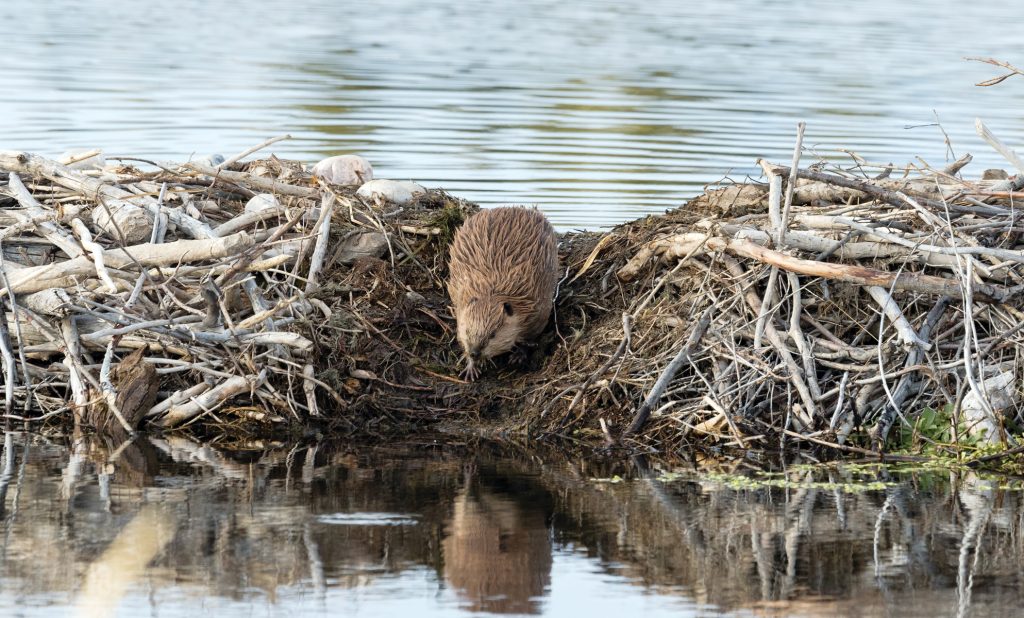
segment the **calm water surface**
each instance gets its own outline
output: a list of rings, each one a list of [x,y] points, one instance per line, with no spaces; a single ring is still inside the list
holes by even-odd
[[[828,468],[798,466],[776,475],[754,474],[742,462],[702,464],[715,472],[659,468],[639,461],[614,466],[568,462],[558,456],[527,455],[494,445],[445,449],[426,443],[360,450],[317,443],[230,454],[180,438],[146,439],[123,445],[84,441],[66,447],[36,436],[10,433],[4,437],[0,491],[0,615],[269,616],[281,615],[457,616],[510,614],[566,616],[643,615],[700,616],[1015,616],[1024,600],[1024,505],[1019,484],[933,470],[885,470],[872,466]]]
[[[1024,39],[1016,26],[1024,9],[1006,0],[826,1],[527,0],[512,2],[393,0],[355,4],[328,0],[221,2],[182,0],[166,3],[6,0],[0,4],[0,148],[30,149],[54,156],[71,147],[103,147],[108,154],[183,159],[195,153],[232,154],[271,136],[290,132],[297,139],[274,147],[276,153],[311,161],[330,154],[359,151],[372,161],[379,177],[412,178],[483,203],[537,203],[562,227],[601,227],[673,207],[718,178],[753,173],[758,156],[788,161],[798,120],[808,121],[806,145],[823,157],[846,157],[836,149],[848,148],[874,161],[908,163],[919,155],[935,165],[949,157],[935,115],[952,139],[954,153],[977,156],[968,173],[1003,164],[972,132],[977,115],[1008,142],[1024,145],[1023,78],[986,90],[972,85],[994,74],[992,67],[962,61],[963,56],[986,55],[1024,64]]]

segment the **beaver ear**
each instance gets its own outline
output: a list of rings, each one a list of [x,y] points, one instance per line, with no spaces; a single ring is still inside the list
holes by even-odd
[[[503,309],[506,315],[508,316],[512,316],[513,314],[513,308],[511,304],[507,302],[503,303]]]

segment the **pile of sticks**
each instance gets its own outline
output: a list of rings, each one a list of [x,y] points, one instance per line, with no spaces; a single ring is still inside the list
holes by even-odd
[[[282,415],[318,415],[316,391],[328,387],[316,379],[311,357],[315,344],[294,327],[329,309],[312,297],[325,264],[332,215],[352,198],[354,189],[321,184],[300,164],[271,158],[246,164],[237,161],[282,138],[275,138],[226,160],[179,163],[147,162],[149,171],[104,160],[97,150],[59,162],[25,152],[0,152],[0,359],[3,367],[3,411],[7,419],[41,419],[78,412],[93,425],[134,432],[144,420],[161,427],[181,426],[241,395],[255,406],[234,409],[239,419],[280,420]]]
[[[968,155],[938,170],[925,164],[897,168],[852,157],[852,165],[823,161],[801,168],[803,125],[789,166],[760,161],[767,183],[746,182],[712,189],[675,211],[625,224],[607,233],[564,234],[559,252],[567,274],[560,284],[553,325],[538,344],[542,353],[527,370],[498,364],[472,386],[457,378],[458,353],[445,285],[448,241],[475,206],[430,190],[403,205],[360,196],[355,186],[335,186],[315,177],[302,163],[269,158],[242,164],[240,160],[276,139],[224,161],[146,162],[148,168],[106,163],[93,151],[59,162],[28,153],[0,152],[0,361],[3,371],[3,413],[8,420],[77,419],[95,427],[133,432],[145,422],[168,429],[211,419],[223,426],[271,425],[320,416],[345,417],[352,426],[467,420],[498,408],[502,427],[597,442],[634,442],[667,450],[692,439],[749,447],[772,445],[791,436],[860,452],[885,446],[895,423],[934,442],[1014,442],[1024,402],[1024,233],[1018,201],[1024,197],[1024,162],[979,122],[978,133],[1010,162],[1017,175],[995,170],[967,179]],[[945,427],[922,429],[926,410],[942,410]],[[318,399],[346,414],[322,414]]]
[[[759,161],[768,183],[747,182],[711,189],[674,212],[621,226],[575,260],[576,277],[565,287],[605,313],[590,316],[588,328],[557,361],[570,370],[539,390],[533,403],[544,410],[534,428],[556,435],[602,435],[609,445],[625,440],[669,450],[692,439],[746,447],[776,445],[780,439],[804,439],[859,452],[884,447],[897,420],[914,439],[950,444],[1013,443],[1024,405],[1019,386],[1024,375],[1024,244],[1018,201],[1024,199],[1024,162],[979,121],[978,133],[1011,163],[1018,175],[987,169],[980,179],[966,179],[960,171],[971,162],[970,154],[940,169],[917,163],[899,169],[851,155],[853,164],[821,161],[800,168],[804,126],[800,124],[792,164],[785,166]],[[922,429],[923,412],[941,410],[939,426]],[[611,273],[619,286],[607,285]]]

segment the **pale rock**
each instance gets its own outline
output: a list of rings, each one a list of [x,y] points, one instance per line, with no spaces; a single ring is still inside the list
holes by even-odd
[[[247,213],[259,212],[271,208],[275,208],[281,205],[273,194],[265,194],[259,194],[251,198],[245,205],[244,210]]]
[[[102,151],[94,149],[72,149],[64,152],[58,159],[58,162],[66,166],[70,169],[79,170],[86,170],[103,169],[106,165],[106,161]],[[79,160],[83,155],[94,153],[89,157]]]
[[[984,380],[981,385],[995,418],[987,412],[981,394],[972,388],[964,398],[961,407],[968,434],[980,438],[984,443],[997,444],[1003,440],[1003,431],[995,421],[1006,416],[1007,412],[1016,409],[1021,399],[1012,364],[988,368],[999,372]]]
[[[362,184],[373,179],[373,170],[371,164],[361,156],[349,154],[330,157],[318,162],[313,169],[313,174],[327,183],[341,185],[353,185]]]
[[[379,232],[362,232],[343,241],[338,253],[338,261],[345,265],[351,265],[360,258],[371,257],[379,258],[386,252],[388,244],[385,235]]]
[[[385,200],[398,205],[405,205],[411,202],[416,196],[424,194],[426,190],[421,186],[411,181],[398,181],[382,179],[376,179],[365,183],[357,190],[357,195],[370,200]]]
[[[192,159],[192,162],[206,166],[215,167],[219,165],[225,161],[225,158],[222,154],[212,153],[197,157]]]

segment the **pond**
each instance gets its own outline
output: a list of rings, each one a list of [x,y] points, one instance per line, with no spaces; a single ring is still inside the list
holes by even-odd
[[[0,40],[0,148],[30,150],[55,156],[69,148],[103,147],[107,154],[181,160],[214,151],[228,156],[275,135],[290,133],[296,139],[275,145],[274,152],[312,162],[326,155],[357,151],[371,160],[379,177],[417,180],[483,204],[538,203],[560,228],[600,228],[677,206],[720,178],[757,175],[756,158],[789,161],[797,122],[807,121],[807,154],[852,161],[842,148],[881,163],[913,164],[917,155],[934,165],[969,151],[977,158],[966,173],[977,177],[984,168],[1007,165],[973,133],[977,115],[1010,144],[1022,144],[1024,79],[1015,78],[989,89],[973,85],[997,73],[996,68],[963,60],[963,56],[989,56],[1024,64],[1024,39],[1012,26],[1013,5],[995,0],[907,2],[864,0],[855,3],[734,0],[727,2],[679,2],[672,0],[529,0],[505,3],[444,0],[386,0],[355,8],[350,3],[312,0],[296,5],[264,0],[233,4],[190,0],[144,5],[126,0],[86,3],[69,0],[7,0],[0,4],[0,20],[9,26]],[[948,151],[938,121],[953,147]]]
[[[673,468],[639,459],[615,464],[571,461],[555,453],[524,452],[512,446],[481,444],[440,447],[454,437],[357,449],[328,443],[280,444],[231,454],[178,437],[142,438],[123,444],[78,440],[69,447],[41,437],[11,432],[4,436],[0,489],[3,531],[0,567],[0,615],[176,616],[357,615],[375,616],[564,615],[1010,616],[1024,603],[1024,507],[1020,483],[937,469],[886,469],[873,465],[797,465],[773,474],[761,473],[754,459],[711,461]]]

